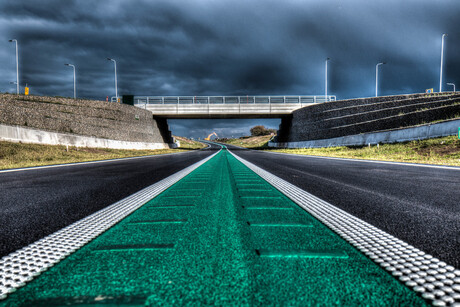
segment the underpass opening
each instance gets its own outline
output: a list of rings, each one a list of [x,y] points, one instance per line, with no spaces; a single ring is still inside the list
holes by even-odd
[[[211,133],[214,132],[221,138],[237,138],[251,135],[250,129],[256,126],[263,126],[267,129],[272,129],[277,130],[281,122],[281,118],[223,118],[219,119],[168,119],[169,127],[173,135],[202,140]]]
[[[163,127],[168,127],[174,135],[198,139],[205,138],[210,132],[214,131],[222,138],[232,138],[251,135],[249,129],[259,125],[271,129],[279,130],[278,135],[283,139],[289,135],[291,124],[292,112],[304,107],[326,102],[336,101],[336,96],[279,95],[275,96],[269,95],[223,96],[138,96],[128,95],[123,97],[123,101],[139,108],[151,111],[154,117],[159,121],[164,123]]]

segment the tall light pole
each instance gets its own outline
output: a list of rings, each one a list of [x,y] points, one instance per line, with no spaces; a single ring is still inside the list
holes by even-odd
[[[456,88],[454,83],[447,83],[447,85],[449,85],[453,86],[453,91],[456,92]]]
[[[16,82],[17,88],[17,93],[19,96],[19,82],[18,65],[18,44],[16,39],[12,39],[8,41],[11,42],[15,42],[16,46],[16,66],[17,78]]]
[[[73,73],[74,89],[74,99],[76,99],[76,81],[75,70],[75,66],[72,64],[63,64],[67,66],[73,67]]]
[[[116,61],[114,59],[108,58],[107,59],[107,60],[112,61],[114,62],[115,76],[115,86],[116,98],[117,103],[118,101],[117,85],[117,76]]]
[[[440,74],[440,83],[439,92],[442,92],[442,85],[443,69],[443,61],[444,45],[444,39],[447,35],[448,34],[443,34],[442,36],[442,40],[441,57]]]
[[[375,93],[375,97],[378,97],[378,74],[379,66],[382,65],[386,64],[386,62],[380,62],[382,63],[378,63],[376,66],[376,78]]]
[[[325,100],[327,103],[328,99],[328,62],[330,59],[331,58],[327,58],[325,62]]]

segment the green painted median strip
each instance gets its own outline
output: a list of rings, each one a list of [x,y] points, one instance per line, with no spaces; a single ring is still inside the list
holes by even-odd
[[[1,302],[0,306],[116,305],[126,306],[167,305],[319,305],[419,306],[425,304],[423,300],[290,200],[229,154],[226,150],[222,152],[91,242]]]

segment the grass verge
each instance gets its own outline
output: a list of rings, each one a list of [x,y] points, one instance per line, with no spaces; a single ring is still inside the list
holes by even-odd
[[[120,158],[161,154],[170,153],[174,153],[186,151],[185,149],[170,149],[148,150],[124,150],[114,149],[92,148],[86,148],[68,147],[68,152],[66,146],[56,145],[29,144],[0,141],[0,169],[7,169],[69,163],[82,162]]]
[[[207,146],[203,143],[193,140],[183,137],[178,136],[174,136],[174,137],[180,144],[179,148],[182,149],[200,149],[205,147]]]
[[[243,137],[236,139],[217,139],[215,140],[219,142],[228,144],[242,147],[255,149],[255,148],[259,149],[267,148],[268,146],[268,141],[273,137],[270,135],[265,135],[263,136],[259,136]]]
[[[374,145],[370,147],[366,146],[315,148],[281,149],[270,149],[270,151],[284,153],[334,157],[345,158],[361,159],[416,163],[433,164],[460,166],[460,141],[457,136],[450,136],[446,137],[436,138],[431,139],[391,144],[382,144],[378,146]]]

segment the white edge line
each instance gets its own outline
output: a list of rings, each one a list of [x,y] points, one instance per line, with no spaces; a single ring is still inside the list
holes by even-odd
[[[83,165],[96,164],[114,162],[130,160],[148,158],[165,156],[172,155],[183,154],[192,152],[196,152],[193,150],[189,150],[189,151],[173,153],[169,153],[152,155],[142,156],[130,157],[110,159],[105,160],[101,160],[82,162],[78,162],[62,164],[47,165],[32,167],[18,168],[12,169],[0,170],[0,173],[4,173],[24,171],[43,169],[52,168],[63,167]],[[204,148],[198,150],[203,150],[211,147],[209,146]]]
[[[401,282],[435,305],[444,306],[455,304],[455,296],[460,296],[460,284],[456,284],[456,280],[460,279],[460,270],[453,267],[372,225],[280,178],[266,171],[252,163],[238,156],[229,150],[233,156],[310,214],[323,223],[377,264],[386,270]]]
[[[273,152],[269,150],[271,149],[265,150],[256,150],[248,148],[238,147],[240,146],[230,145],[237,147],[248,150],[259,152],[264,152],[272,154],[285,155],[298,157],[311,158],[325,159],[338,160],[356,162],[374,163],[383,164],[401,165],[406,166],[424,167],[431,168],[436,168],[454,170],[460,170],[460,167],[456,166],[448,166],[438,165],[422,164],[414,163],[400,162],[388,161],[368,160],[364,159],[342,158],[335,157],[319,156],[299,154],[287,153]]]
[[[8,293],[14,292],[19,288],[85,245],[149,201],[154,198],[212,158],[220,152],[219,151],[172,175],[90,215],[47,236],[0,259],[0,301],[6,298]]]

